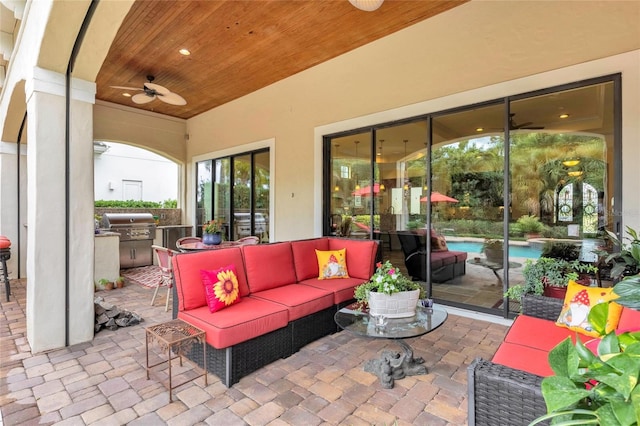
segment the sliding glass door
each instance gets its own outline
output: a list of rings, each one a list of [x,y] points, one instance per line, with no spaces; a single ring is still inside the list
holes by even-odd
[[[442,303],[508,316],[520,311],[519,302],[506,299],[503,295],[511,286],[524,283],[524,267],[547,253],[550,246],[567,244],[579,247],[579,261],[596,261],[595,249],[603,245],[605,230],[619,233],[621,204],[620,137],[620,76],[611,76],[450,110],[325,137],[326,170],[325,175],[325,234],[380,239],[384,257],[415,280],[423,282],[430,295]]]

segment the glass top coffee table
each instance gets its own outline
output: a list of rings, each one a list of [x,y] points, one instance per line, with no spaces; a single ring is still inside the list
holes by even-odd
[[[364,370],[378,376],[384,388],[392,388],[395,380],[413,375],[426,374],[428,369],[423,365],[424,359],[420,357],[414,359],[412,347],[403,339],[417,337],[429,333],[443,324],[447,318],[447,312],[441,307],[426,308],[418,307],[415,316],[404,318],[387,318],[382,321],[377,318],[371,318],[366,310],[359,311],[355,303],[339,310],[335,315],[334,319],[339,327],[360,337],[392,339],[402,348],[402,354],[387,350],[382,351],[380,358],[367,361],[364,366]],[[376,325],[380,322],[384,322],[384,325]]]

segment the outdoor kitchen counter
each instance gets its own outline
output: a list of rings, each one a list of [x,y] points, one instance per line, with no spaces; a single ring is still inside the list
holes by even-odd
[[[94,283],[103,278],[113,281],[120,275],[119,246],[119,233],[101,230],[101,233],[95,234],[94,243]]]

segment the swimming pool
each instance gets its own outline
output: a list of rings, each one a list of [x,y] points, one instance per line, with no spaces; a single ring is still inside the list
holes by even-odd
[[[541,251],[540,249],[529,246],[524,246],[510,245],[509,250],[509,256],[513,257],[532,258],[536,259],[540,257]],[[453,251],[458,251],[480,253],[482,249],[483,243],[479,242],[449,241],[447,241],[447,247]]]

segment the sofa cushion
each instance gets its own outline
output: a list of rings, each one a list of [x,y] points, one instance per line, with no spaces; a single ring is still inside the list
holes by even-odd
[[[349,278],[346,262],[346,249],[322,251],[316,249],[315,252],[316,253],[319,272],[318,279],[324,280],[327,279],[340,279]]]
[[[373,275],[375,268],[376,257],[379,245],[379,241],[375,240],[358,240],[338,238],[329,238],[329,250],[346,249],[346,263],[350,278],[360,278],[364,280],[368,280]]]
[[[359,278],[349,278],[338,280],[320,280],[316,277],[301,281],[299,284],[307,285],[329,291],[333,292],[334,302],[335,305],[354,299],[355,287],[356,287],[364,282],[364,280]]]
[[[206,331],[206,341],[212,346],[218,349],[222,349],[251,339],[287,326],[288,322],[288,310],[281,305],[249,296],[243,299],[241,303],[236,304],[215,313],[210,313],[207,306],[177,313],[178,317],[192,325]]]
[[[214,270],[230,264],[236,265],[236,275],[238,280],[239,290],[239,296],[244,297],[249,294],[249,288],[247,284],[247,278],[243,266],[243,257],[240,247],[230,247],[230,248],[206,250],[196,252],[184,253],[180,253],[173,256],[172,262],[173,270],[178,298],[178,307],[180,311],[198,308],[202,306],[207,306],[205,292],[200,273],[200,269],[210,270]]]
[[[242,246],[248,283],[252,293],[270,289],[297,282],[294,266],[291,244],[287,242],[275,243],[256,245]]]
[[[640,331],[640,311],[635,310],[627,307],[623,307],[618,324],[617,329],[617,333],[621,333],[629,331]]]
[[[600,303],[606,303],[618,297],[615,293],[612,292],[613,288],[587,287],[570,280],[568,285],[566,294],[561,312],[556,323],[559,327],[565,327],[571,330],[593,337],[598,337],[600,333],[596,332],[587,318],[592,307]],[[622,309],[621,305],[610,302],[605,332],[607,333],[617,328]]]
[[[236,274],[236,269],[234,265],[229,265],[215,270],[200,270],[208,306],[212,313],[225,308],[240,301],[238,281]]]
[[[431,252],[445,252],[449,250],[447,246],[445,237],[436,233],[436,231],[432,229],[430,234],[431,246]]]
[[[548,352],[559,343],[567,337],[571,337],[574,344],[576,333],[565,328],[557,327],[553,321],[543,319],[525,315],[519,315],[515,320],[504,339],[505,342],[516,344],[542,350]],[[584,343],[591,338],[585,335],[577,334]]]
[[[544,377],[551,376],[554,374],[548,362],[548,355],[547,351],[507,342],[503,342],[498,349],[492,359],[492,362],[510,367],[519,370],[524,371]]]
[[[291,246],[294,260],[294,264],[297,282],[312,278],[317,278],[319,275],[319,268],[315,252],[315,250],[329,250],[329,243],[328,238],[315,238],[315,239],[292,241]]]
[[[334,304],[334,297],[331,291],[300,284],[292,284],[262,291],[251,294],[254,297],[277,303],[285,307],[289,312],[289,321],[293,321],[306,316],[320,311],[330,307]]]

